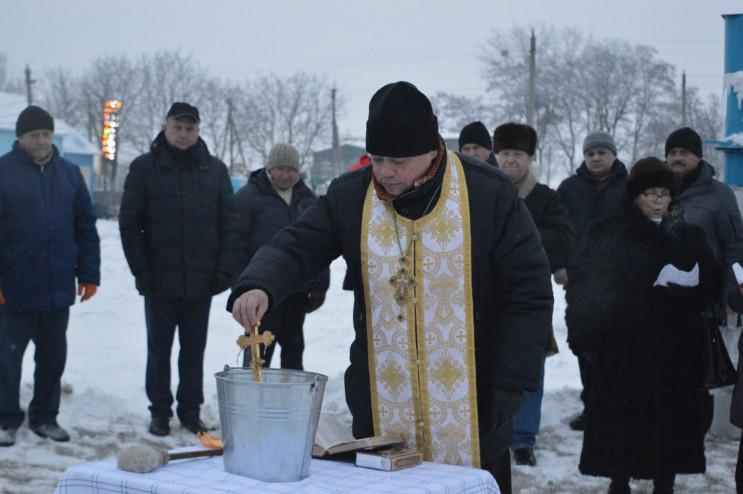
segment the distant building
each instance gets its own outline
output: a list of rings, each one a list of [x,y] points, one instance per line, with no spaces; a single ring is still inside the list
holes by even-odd
[[[332,179],[336,178],[337,174],[333,162],[333,149],[331,148],[313,153],[313,165],[311,171],[310,181],[312,189],[317,193],[321,194],[325,193],[327,187]],[[340,150],[341,168],[343,172],[358,162],[359,158],[366,153],[365,148],[353,145],[344,144],[340,146]]]
[[[83,176],[90,192],[91,200],[93,199],[96,174],[100,167],[101,157],[101,151],[94,145],[89,142],[78,132],[63,120],[55,117],[54,122],[55,126],[53,144],[59,149],[61,156],[80,167]],[[16,139],[15,128],[18,116],[28,105],[26,96],[0,92],[0,156],[12,150],[12,145]]]

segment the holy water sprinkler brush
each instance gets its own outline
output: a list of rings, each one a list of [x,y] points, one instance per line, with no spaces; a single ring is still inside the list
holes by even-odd
[[[167,464],[169,461],[190,458],[221,455],[223,452],[222,448],[171,453],[163,449],[140,445],[132,445],[120,451],[117,457],[117,467],[123,470],[138,473],[147,473]]]

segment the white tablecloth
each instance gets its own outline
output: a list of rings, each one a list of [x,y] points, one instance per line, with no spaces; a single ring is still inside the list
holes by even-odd
[[[66,470],[56,489],[54,494],[98,494],[121,493],[173,494],[278,493],[309,494],[339,494],[343,493],[366,494],[392,493],[397,494],[473,494],[477,493],[500,494],[497,483],[489,472],[477,469],[425,462],[421,465],[393,472],[387,472],[357,467],[351,463],[312,459],[309,477],[299,482],[269,483],[225,472],[222,457],[207,457],[172,461],[163,467],[147,474],[140,474],[119,470],[114,459],[73,466]]]

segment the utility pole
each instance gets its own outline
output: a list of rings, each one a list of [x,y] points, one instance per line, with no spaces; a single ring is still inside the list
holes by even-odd
[[[31,71],[29,66],[27,64],[25,71],[26,78],[25,83],[26,81],[27,98],[29,106],[33,105],[33,95],[32,86],[36,81],[31,78]]]
[[[535,117],[535,67],[536,45],[534,30],[532,30],[531,35],[530,48],[529,71],[528,105],[527,112],[527,124],[532,127],[535,127],[534,123]]]
[[[686,100],[686,76],[685,71],[682,71],[681,97],[681,123],[682,127],[686,126],[687,105]]]
[[[232,110],[233,106],[232,100],[228,97],[227,102],[228,109],[227,120],[227,132],[225,136],[225,141],[229,140],[229,154],[230,160],[229,169],[231,176],[235,171],[235,162],[234,147],[237,146],[238,155],[241,160],[244,167],[244,173],[247,173],[247,168],[248,164],[244,154],[241,142],[234,119]]]
[[[331,89],[332,113],[332,158],[334,174],[334,177],[340,176],[343,171],[342,168],[339,137],[336,116],[336,88]]]

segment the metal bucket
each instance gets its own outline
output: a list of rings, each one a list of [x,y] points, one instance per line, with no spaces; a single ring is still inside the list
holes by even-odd
[[[327,376],[300,371],[279,369],[262,369],[263,382],[254,382],[251,368],[226,368],[223,372],[215,373],[223,447],[223,456],[225,471],[268,482],[286,482],[302,480],[308,476],[314,439],[318,423]]]

